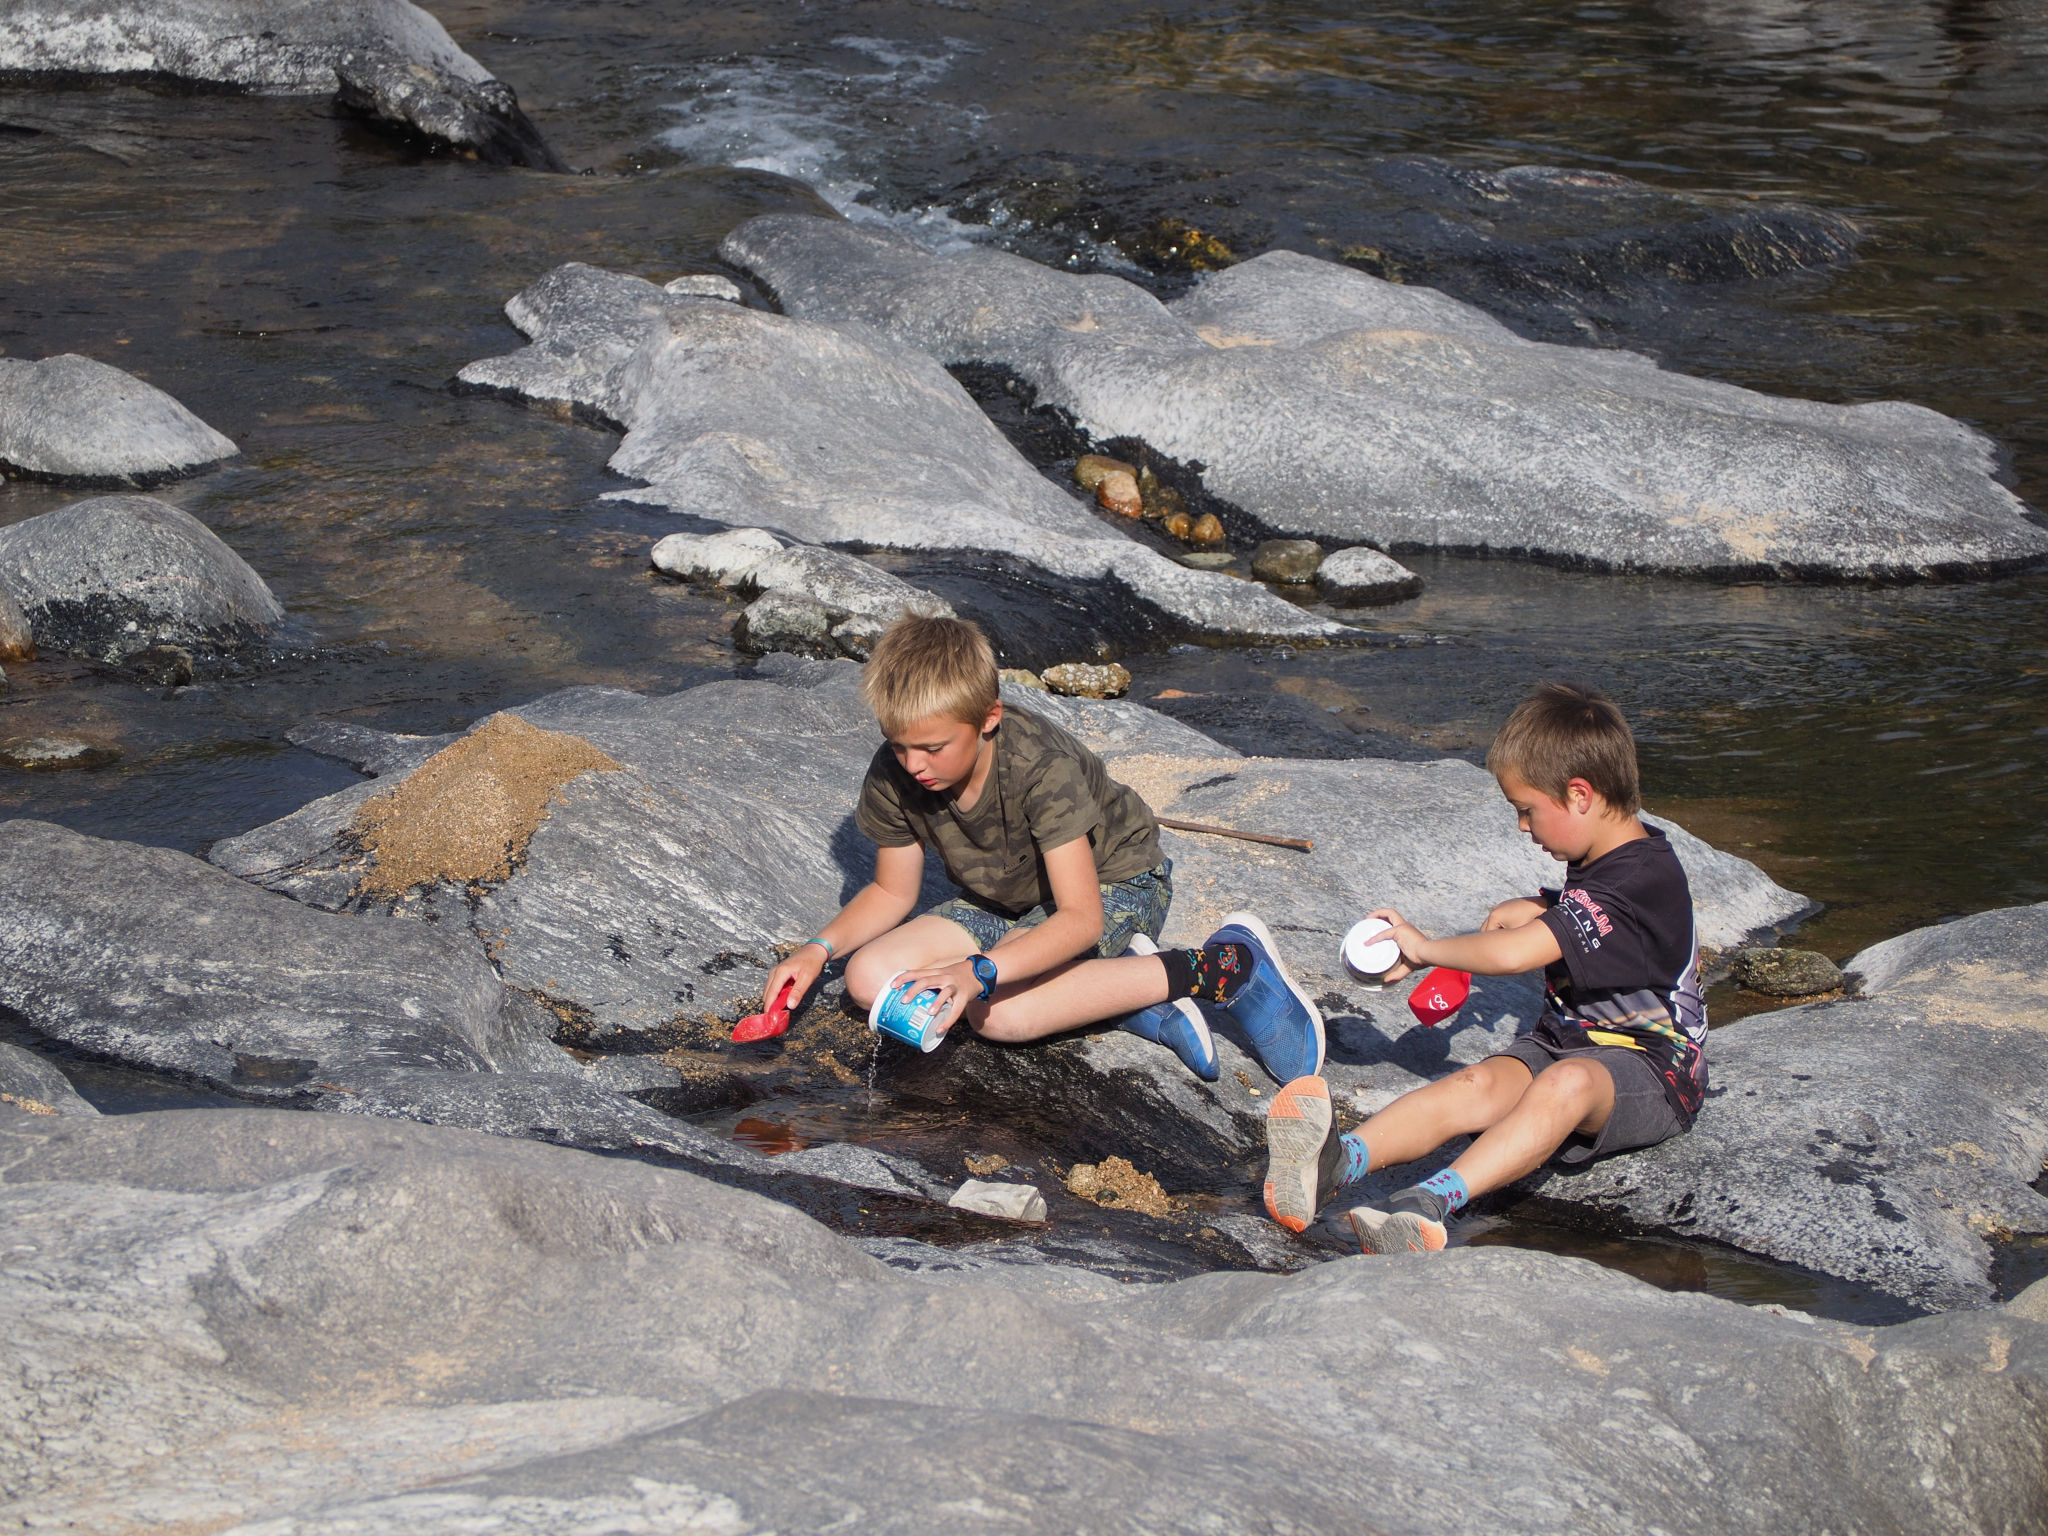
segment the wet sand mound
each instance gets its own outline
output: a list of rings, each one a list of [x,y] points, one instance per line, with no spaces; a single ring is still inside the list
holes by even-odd
[[[364,803],[352,827],[365,849],[375,855],[358,888],[359,896],[398,896],[418,885],[441,881],[492,882],[505,880],[562,787],[585,772],[617,772],[622,766],[582,737],[538,728],[503,711],[420,766],[390,793]]]

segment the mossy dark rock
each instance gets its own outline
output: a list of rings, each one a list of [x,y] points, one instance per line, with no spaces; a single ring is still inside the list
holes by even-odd
[[[1731,976],[1740,987],[1769,996],[1785,998],[1809,997],[1840,990],[1844,979],[1841,969],[1826,956],[1814,951],[1768,947],[1738,950],[1731,958]]]

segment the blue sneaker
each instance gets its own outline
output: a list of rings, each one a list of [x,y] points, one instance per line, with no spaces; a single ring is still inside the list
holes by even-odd
[[[1206,940],[1204,947],[1221,943],[1244,944],[1255,955],[1253,973],[1223,1007],[1245,1030],[1266,1069],[1281,1083],[1321,1074],[1326,1050],[1323,1019],[1313,1000],[1287,975],[1266,925],[1251,912],[1228,913],[1221,927]]]
[[[1195,1075],[1205,1081],[1215,1082],[1221,1073],[1211,1032],[1199,1006],[1191,999],[1182,998],[1150,1006],[1115,1021],[1119,1028],[1171,1049]],[[1128,951],[1135,954],[1155,954],[1158,948],[1143,932],[1134,936]]]

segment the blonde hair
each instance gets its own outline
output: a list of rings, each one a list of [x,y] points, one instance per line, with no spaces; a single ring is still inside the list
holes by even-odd
[[[910,614],[894,622],[874,644],[860,684],[863,697],[887,736],[931,717],[942,717],[980,726],[999,699],[999,681],[993,648],[979,627],[967,619]]]
[[[1633,734],[1620,710],[1598,690],[1562,683],[1541,684],[1513,712],[1489,748],[1485,766],[1499,779],[1511,774],[1558,803],[1563,803],[1571,779],[1584,779],[1614,813],[1633,815],[1640,811],[1640,782]]]

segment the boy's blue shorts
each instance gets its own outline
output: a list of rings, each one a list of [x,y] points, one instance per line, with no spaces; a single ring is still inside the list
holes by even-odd
[[[1105,929],[1095,948],[1099,957],[1112,958],[1125,954],[1134,935],[1141,931],[1156,940],[1163,927],[1172,897],[1172,866],[1170,858],[1148,872],[1119,883],[1101,885]],[[1011,930],[1043,923],[1051,913],[1041,904],[1016,917],[1005,916],[965,895],[948,900],[933,909],[930,915],[945,918],[965,930],[984,953],[992,948]]]

